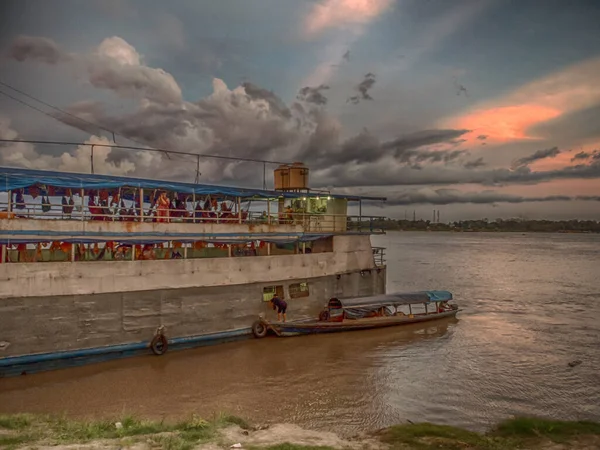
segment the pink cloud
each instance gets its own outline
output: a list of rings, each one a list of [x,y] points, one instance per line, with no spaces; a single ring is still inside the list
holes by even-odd
[[[522,86],[505,96],[484,102],[463,115],[445,120],[443,125],[474,130],[467,138],[474,139],[479,135],[488,135],[488,141],[506,142],[519,140],[542,138],[542,136],[534,136],[528,131],[534,126],[568,113],[588,108],[600,102],[600,79],[597,75],[600,71],[600,58],[594,58],[571,66]]]
[[[305,22],[305,32],[309,35],[314,35],[328,28],[352,25],[358,25],[367,24],[379,16],[393,4],[393,0],[326,0],[323,2],[317,3],[312,9]]]

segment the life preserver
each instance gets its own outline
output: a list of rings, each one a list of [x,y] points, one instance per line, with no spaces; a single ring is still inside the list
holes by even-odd
[[[155,355],[161,355],[167,352],[168,346],[168,341],[166,337],[162,334],[157,334],[151,342],[150,347],[152,351]]]
[[[252,332],[256,339],[257,338],[262,338],[266,336],[268,330],[266,325],[261,321],[257,319],[252,326]]]

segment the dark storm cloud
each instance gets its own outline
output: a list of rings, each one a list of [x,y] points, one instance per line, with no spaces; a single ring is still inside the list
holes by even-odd
[[[593,154],[582,151],[576,154],[571,158],[571,162],[573,162],[579,160],[586,160],[592,156],[592,155]]]
[[[317,87],[305,87],[301,88],[296,98],[301,101],[318,105],[326,105],[328,100],[327,97],[320,91],[328,90],[329,86],[325,85],[321,85]]]
[[[375,79],[375,75],[369,72],[365,77],[363,81],[356,87],[358,91],[362,97],[362,99],[369,100],[374,99],[370,96],[369,91],[374,85],[376,81]]]
[[[483,159],[483,157],[481,157],[475,160],[471,161],[470,161],[464,164],[463,167],[467,169],[474,169],[485,166],[486,164]]]
[[[50,39],[42,37],[20,35],[13,40],[5,53],[8,57],[20,62],[28,60],[33,60],[52,65],[69,60],[71,57],[59,47],[57,43]]]
[[[437,190],[417,191],[409,191],[387,198],[386,205],[408,205],[425,204],[438,205],[461,204],[469,203],[476,204],[513,203],[538,202],[561,201],[570,201],[575,199],[568,196],[527,197],[525,196],[512,195],[490,190],[478,192],[464,192],[452,189],[435,189]]]
[[[268,102],[272,110],[273,111],[279,113],[283,117],[287,118],[291,118],[292,115],[289,108],[285,104],[278,96],[271,91],[269,91],[249,82],[246,82],[242,84],[246,93],[250,98],[255,99],[262,99]]]
[[[548,158],[553,158],[560,154],[560,150],[556,147],[546,149],[537,151],[531,155],[521,158],[517,160],[513,163],[513,167],[526,166],[536,161]]]

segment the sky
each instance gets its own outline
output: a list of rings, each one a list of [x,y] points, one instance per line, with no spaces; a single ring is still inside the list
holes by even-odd
[[[386,205],[365,205],[362,212],[398,218],[432,218],[432,210],[439,210],[441,221],[481,218],[600,219],[600,2],[594,0],[371,0],[117,0],[4,0],[0,8],[0,138],[141,146],[187,152],[285,162],[302,161],[310,167],[310,186],[337,192],[387,197]],[[94,151],[96,173],[191,181],[196,177],[196,158],[98,146]],[[89,146],[7,143],[0,145],[0,165],[89,173]],[[204,157],[200,159],[201,183],[263,187],[263,164],[234,162]],[[267,166],[267,186],[272,187],[273,164]]]

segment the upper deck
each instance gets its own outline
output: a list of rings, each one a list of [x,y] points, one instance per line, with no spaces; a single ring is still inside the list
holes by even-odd
[[[10,168],[0,168],[0,241],[1,245],[34,244],[48,242],[92,243],[114,241],[142,245],[174,241],[191,244],[200,241],[225,244],[233,244],[254,241],[281,243],[308,242],[341,234],[375,234],[385,232],[373,226],[379,217],[361,215],[363,201],[386,200],[382,198],[350,196],[306,190],[298,192],[252,189],[202,184],[182,183],[135,178]],[[348,204],[358,203],[358,215],[348,215]],[[160,192],[167,194],[161,208]]]

